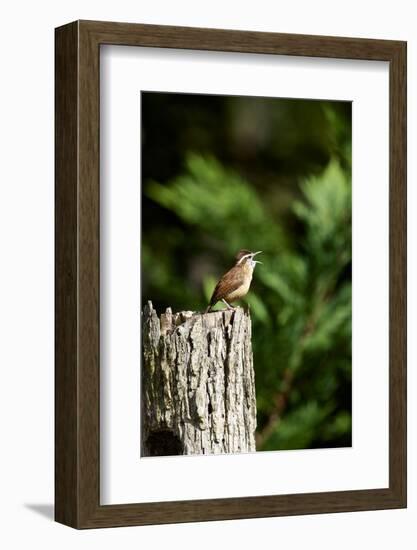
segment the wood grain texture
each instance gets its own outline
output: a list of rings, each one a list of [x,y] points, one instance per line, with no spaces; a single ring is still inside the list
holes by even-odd
[[[407,400],[406,375],[407,363],[407,197],[407,88],[407,57],[406,42],[396,49],[390,62],[390,140],[389,239],[389,369],[390,375],[389,416],[389,469],[390,487],[406,505],[407,481],[407,432],[406,428]]]
[[[251,340],[251,323],[250,314],[239,307],[235,311],[223,310],[205,314],[188,311],[173,314],[170,308],[159,316],[149,301],[142,312],[142,439],[142,456],[188,455],[251,452],[255,451],[256,407],[255,378]]]
[[[55,238],[55,520],[74,526],[78,523],[77,513],[78,493],[78,472],[77,449],[80,443],[77,429],[78,419],[77,383],[78,379],[77,366],[77,240],[78,235],[77,220],[77,147],[78,72],[77,49],[78,32],[77,23],[66,26],[65,32],[56,32],[55,77],[56,81],[55,94]]]
[[[196,521],[395,508],[406,507],[406,46],[405,42],[237,31],[80,21],[56,29],[56,520],[77,528],[86,528]],[[203,50],[388,61],[390,65],[390,395],[389,489],[304,494],[102,506],[99,499],[99,406],[100,371],[99,346],[99,99],[99,52],[101,44],[110,44]]]

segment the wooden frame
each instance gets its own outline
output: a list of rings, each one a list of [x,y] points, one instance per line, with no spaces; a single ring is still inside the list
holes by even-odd
[[[56,470],[56,521],[77,528],[90,528],[335,512],[406,507],[406,42],[297,35],[86,21],[77,21],[56,29],[56,354],[56,400],[55,404]],[[389,488],[335,492],[120,505],[100,505],[99,496],[99,147],[99,52],[101,44],[107,44],[320,57],[387,61],[390,65],[390,167],[389,320]]]

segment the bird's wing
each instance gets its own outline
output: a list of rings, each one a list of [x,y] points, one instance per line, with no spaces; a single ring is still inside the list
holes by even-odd
[[[225,273],[219,281],[214,289],[212,297],[210,301],[210,305],[215,305],[222,297],[226,296],[231,293],[233,289],[239,288],[244,282],[244,274],[240,268],[240,267],[235,266]]]

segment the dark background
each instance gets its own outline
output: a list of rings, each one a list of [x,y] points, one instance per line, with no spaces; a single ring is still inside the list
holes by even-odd
[[[201,310],[205,308],[218,277],[231,267],[234,255],[241,248],[264,251],[260,258],[264,263],[256,268],[250,292],[245,300],[251,307],[258,413],[257,450],[351,446],[351,102],[346,102],[177,94],[142,92],[142,301],[151,300],[159,312],[169,306],[176,310]]]

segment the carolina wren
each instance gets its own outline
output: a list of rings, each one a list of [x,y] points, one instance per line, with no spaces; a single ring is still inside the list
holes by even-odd
[[[214,290],[208,307],[206,313],[210,312],[212,308],[217,302],[221,301],[226,305],[228,309],[235,309],[229,304],[244,297],[249,290],[254,269],[257,263],[263,263],[252,259],[258,254],[263,251],[253,252],[244,249],[239,251],[235,258],[236,262],[232,268],[221,277]]]

